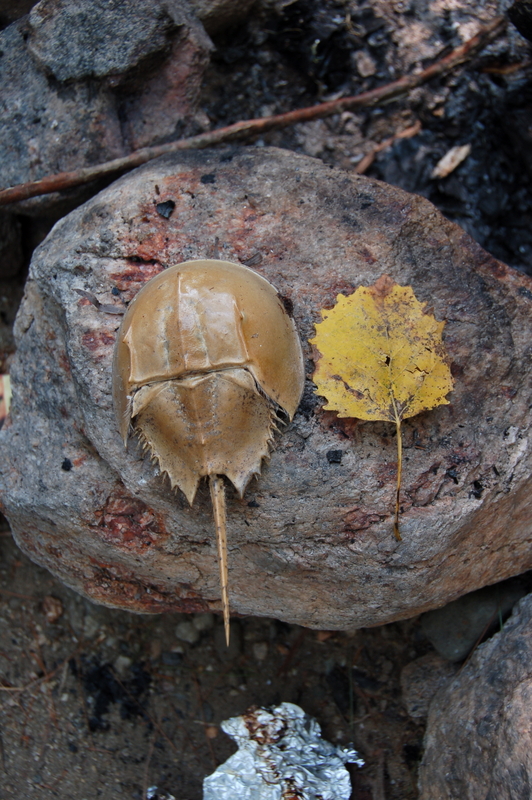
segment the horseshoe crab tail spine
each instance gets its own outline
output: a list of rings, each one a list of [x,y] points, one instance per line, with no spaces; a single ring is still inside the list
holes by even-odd
[[[210,490],[213,509],[216,532],[218,555],[220,574],[221,593],[223,613],[226,643],[229,647],[230,637],[230,616],[229,611],[228,588],[227,550],[226,519],[225,490],[222,476],[210,474]]]

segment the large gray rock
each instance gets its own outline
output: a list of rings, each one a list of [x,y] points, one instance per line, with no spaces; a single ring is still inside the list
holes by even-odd
[[[312,627],[344,629],[387,622],[437,607],[467,592],[532,567],[531,458],[527,424],[530,398],[529,325],[532,281],[493,259],[424,199],[362,177],[332,169],[315,159],[269,148],[230,148],[164,158],[127,175],[58,223],[35,255],[17,327],[18,353],[12,372],[14,394],[12,427],[2,431],[0,466],[3,504],[20,547],[71,586],[98,601],[139,611],[219,609],[219,593],[215,543],[208,491],[204,486],[191,509],[179,491],[174,494],[132,440],[126,453],[119,435],[111,401],[111,367],[114,341],[121,317],[101,310],[78,291],[91,293],[99,303],[122,310],[147,280],[171,264],[193,258],[215,257],[252,264],[294,304],[294,316],[306,354],[307,389],[300,410],[241,502],[230,490],[228,505],[230,597],[234,612],[272,616]],[[339,420],[332,412],[323,413],[310,381],[314,367],[309,344],[321,308],[333,305],[336,295],[372,283],[384,273],[407,285],[446,322],[445,339],[456,381],[450,404],[406,421],[400,543],[392,535],[397,449],[390,424]],[[156,207],[170,199],[176,205],[168,219]]]
[[[125,74],[168,47],[176,26],[183,23],[183,13],[171,16],[162,4],[150,0],[140,3],[135,0],[40,0],[29,14],[29,50],[43,69],[61,82]]]
[[[194,17],[186,0],[131,2],[102,2],[98,0],[41,0],[29,14],[0,33],[2,102],[0,109],[0,163],[3,186],[12,186],[62,171],[68,171],[123,156],[139,147],[173,138],[195,129],[199,90],[212,45],[200,22]],[[34,214],[49,213],[71,208],[95,189],[85,187],[60,197],[56,194],[35,198],[18,205],[16,210]]]
[[[519,603],[501,632],[480,647],[457,676],[438,692],[430,708],[425,741],[425,751],[420,770],[420,800],[530,800],[532,784],[532,595]]]

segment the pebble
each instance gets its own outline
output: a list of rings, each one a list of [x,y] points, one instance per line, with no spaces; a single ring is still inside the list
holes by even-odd
[[[268,652],[268,644],[265,642],[257,642],[253,644],[252,649],[253,656],[257,661],[261,662],[265,660],[267,656]]]
[[[183,621],[176,626],[175,633],[176,636],[179,640],[184,641],[190,644],[194,644],[198,642],[200,638],[200,633],[191,621]]]
[[[124,655],[120,655],[114,660],[113,667],[120,677],[124,677],[132,663],[132,659]]]
[[[63,605],[60,599],[50,595],[44,597],[42,604],[42,610],[48,623],[54,623],[61,617],[64,611]]]
[[[427,612],[421,616],[421,629],[439,654],[450,661],[460,661],[466,658],[479,639],[491,629],[495,632],[499,627],[499,614],[503,618],[509,613],[515,603],[528,592],[526,580],[518,577],[469,593],[441,608]]]
[[[84,627],[83,629],[85,637],[90,639],[95,636],[98,631],[100,627],[99,621],[93,616],[87,615],[84,621]]]
[[[373,58],[364,50],[357,50],[354,55],[355,64],[358,72],[361,77],[369,77],[374,75],[377,70],[377,66]]]

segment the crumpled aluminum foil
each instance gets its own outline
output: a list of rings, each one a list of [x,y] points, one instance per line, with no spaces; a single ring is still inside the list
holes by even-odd
[[[222,729],[237,742],[239,750],[211,775],[204,779],[204,800],[294,800],[349,800],[351,793],[351,781],[344,763],[354,763],[361,767],[365,763],[353,749],[333,745],[322,739],[320,725],[297,705],[286,702],[270,709],[252,709],[242,716],[229,719],[221,724]]]
[[[158,793],[158,787],[154,785],[155,786],[148,787],[146,794],[146,800],[176,800],[173,794],[167,794],[163,795]]]

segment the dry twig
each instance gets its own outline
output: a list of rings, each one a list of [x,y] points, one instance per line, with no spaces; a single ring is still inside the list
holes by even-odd
[[[397,140],[402,139],[410,138],[417,135],[421,130],[421,124],[418,120],[414,125],[408,127],[397,133],[393,136],[381,142],[373,148],[373,150],[366,154],[356,166],[354,170],[357,174],[364,174],[374,161],[377,153],[381,152],[394,144]]]
[[[49,176],[0,191],[0,207],[34,197],[82,185],[115,173],[127,171],[162,155],[185,150],[208,148],[218,144],[260,135],[272,130],[286,127],[299,123],[331,116],[345,111],[384,104],[404,95],[432,79],[443,76],[473,57],[503,32],[506,26],[506,18],[498,17],[486,26],[482,27],[476,35],[444,57],[422,71],[402,78],[367,92],[264,118],[241,121],[228,126],[172,142],[140,149],[128,155],[101,164]]]

